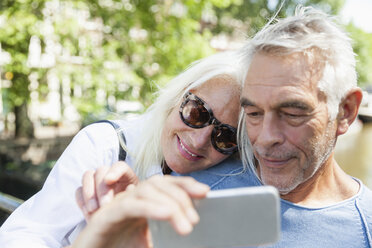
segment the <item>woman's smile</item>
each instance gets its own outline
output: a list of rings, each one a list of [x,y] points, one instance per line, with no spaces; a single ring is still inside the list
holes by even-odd
[[[191,150],[177,135],[177,141],[178,149],[183,157],[187,159],[188,160],[192,161],[196,161],[204,157],[202,156],[197,154],[189,150]]]

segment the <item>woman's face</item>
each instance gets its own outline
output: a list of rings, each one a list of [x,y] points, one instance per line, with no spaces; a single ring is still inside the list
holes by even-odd
[[[211,136],[214,126],[210,125],[202,128],[193,128],[186,125],[180,118],[179,109],[183,99],[180,99],[179,104],[174,108],[166,119],[161,138],[161,143],[165,160],[168,167],[173,171],[182,174],[205,169],[217,164],[229,156],[221,153],[214,148],[211,142]],[[222,124],[227,124],[236,128],[238,121],[240,106],[240,91],[239,87],[234,80],[227,76],[221,76],[209,80],[200,86],[189,91],[204,101],[211,109],[215,118],[219,120]]]

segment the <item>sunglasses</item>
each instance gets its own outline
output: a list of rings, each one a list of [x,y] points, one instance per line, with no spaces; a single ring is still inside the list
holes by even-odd
[[[227,124],[223,124],[215,118],[211,109],[204,101],[195,95],[189,92],[184,95],[184,100],[181,105],[179,111],[181,120],[188,126],[194,128],[201,128],[205,127],[209,125],[215,125],[211,135],[211,142],[214,148],[220,153],[229,155],[232,154],[238,150],[236,137],[237,135],[237,129]]]

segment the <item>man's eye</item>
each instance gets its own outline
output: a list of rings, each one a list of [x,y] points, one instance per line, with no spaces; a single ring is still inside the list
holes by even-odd
[[[285,113],[285,114],[286,116],[290,118],[299,118],[304,116],[302,115],[297,114]]]
[[[293,126],[298,126],[302,124],[307,120],[306,115],[301,114],[285,113],[284,112],[283,116],[287,123]]]
[[[247,113],[245,114],[249,117],[258,117],[260,114],[257,112],[249,112],[251,113]]]

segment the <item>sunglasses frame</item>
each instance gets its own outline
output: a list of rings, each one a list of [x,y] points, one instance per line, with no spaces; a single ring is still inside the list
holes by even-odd
[[[237,129],[227,124],[224,124],[215,118],[212,110],[208,105],[207,103],[202,100],[202,99],[190,92],[187,92],[183,97],[184,99],[180,106],[179,111],[180,117],[183,122],[183,123],[192,128],[197,128],[195,129],[203,128],[207,126],[212,125],[214,126],[211,137],[211,142],[214,148],[219,152],[226,155],[230,155],[234,153],[238,150],[238,145],[235,146],[230,148],[224,149],[218,147],[217,145],[217,141],[215,140],[216,134],[217,131],[222,128],[226,128],[236,135],[237,135]],[[209,120],[201,125],[194,125],[185,120],[184,116],[183,115],[183,110],[186,105],[189,101],[195,101],[199,104],[200,104],[206,109],[209,114]]]

